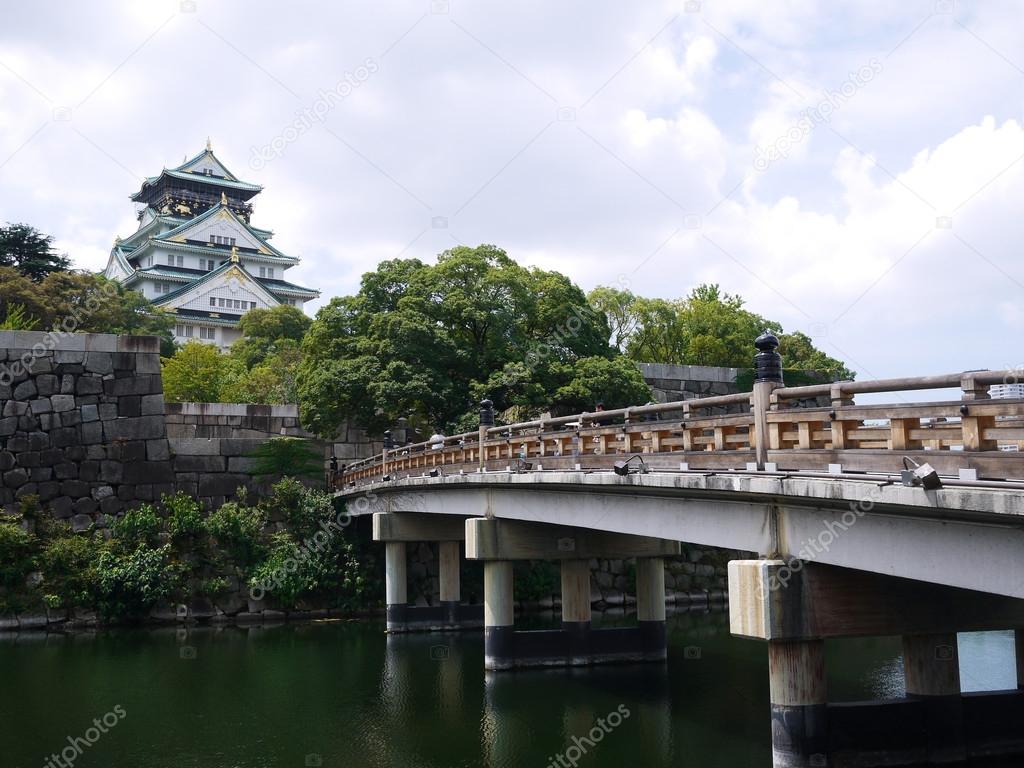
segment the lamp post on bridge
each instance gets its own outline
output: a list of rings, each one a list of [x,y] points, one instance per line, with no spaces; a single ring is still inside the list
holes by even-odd
[[[767,463],[769,444],[767,415],[770,405],[771,394],[774,389],[783,386],[782,358],[778,351],[779,339],[767,329],[753,342],[758,351],[754,358],[755,379],[753,386],[753,404],[755,435],[755,458],[758,470],[764,470]]]
[[[478,459],[480,472],[485,469],[485,458],[484,453],[488,427],[494,426],[495,418],[493,403],[490,399],[485,399],[480,402],[479,431],[479,438]]]

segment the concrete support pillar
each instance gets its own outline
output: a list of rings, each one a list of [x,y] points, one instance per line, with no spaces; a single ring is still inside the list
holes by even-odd
[[[494,560],[484,562],[484,621],[485,643],[485,669],[494,670],[511,668],[514,657],[514,647],[513,563],[509,561]]]
[[[903,661],[907,696],[921,699],[925,708],[925,720],[927,757],[931,763],[959,762],[967,759],[962,700],[960,696],[960,681],[956,633],[903,635]]]
[[[445,610],[446,622],[453,625],[458,622],[458,608],[461,599],[460,590],[460,541],[440,541],[439,546],[439,565],[440,603]]]
[[[575,559],[561,561],[562,628],[567,636],[569,664],[589,664],[591,620],[590,585],[590,572],[588,560]]]
[[[1018,689],[1024,690],[1024,629],[1017,629],[1015,632],[1015,649],[1016,657],[1017,685]]]
[[[661,557],[638,557],[636,563],[637,613],[641,636],[642,647],[645,658],[666,658],[667,649],[664,562]]]
[[[397,541],[387,541],[385,546],[386,607],[387,621],[387,632],[402,631],[405,627],[407,616],[407,576],[406,543]]]
[[[773,758],[774,768],[803,768],[807,766],[827,765],[827,730],[825,669],[822,639],[802,641],[769,641],[769,663]]]

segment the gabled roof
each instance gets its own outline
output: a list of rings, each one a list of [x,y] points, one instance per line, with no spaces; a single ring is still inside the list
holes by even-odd
[[[266,278],[256,278],[256,280],[268,290],[272,292],[279,291],[286,291],[290,293],[298,293],[307,294],[314,297],[320,296],[320,292],[315,289],[308,288],[282,280]]]
[[[281,302],[247,271],[241,263],[228,261],[209,273],[171,292],[153,299],[153,304],[160,306],[186,295],[190,292],[212,282],[231,277],[233,272],[237,272],[241,279],[250,281],[255,293],[262,294],[266,302],[272,305]]]
[[[257,252],[289,259],[293,259],[270,245],[262,231],[252,227],[231,210],[230,206],[223,204],[212,207],[203,213],[154,238],[156,240],[183,243],[190,239],[186,236],[189,231],[214,218],[221,217],[232,222],[233,226],[237,227],[240,233],[245,232],[258,243]]]
[[[203,151],[171,170],[179,172],[188,172],[206,176],[202,169],[210,169],[214,176],[218,176],[230,181],[239,181],[214,154],[208,144]]]

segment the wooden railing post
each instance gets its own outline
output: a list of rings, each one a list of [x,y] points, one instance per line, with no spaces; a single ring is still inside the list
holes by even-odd
[[[479,470],[483,471],[485,467],[485,442],[487,438],[487,432],[488,428],[494,425],[494,415],[493,402],[488,399],[483,399],[480,404],[479,437],[478,464]]]
[[[769,446],[767,416],[770,406],[772,391],[783,385],[782,360],[778,352],[779,339],[766,330],[753,342],[759,352],[754,356],[755,378],[753,388],[752,405],[754,421],[753,441],[755,450],[755,457],[758,470],[764,470],[767,463]]]
[[[964,451],[989,451],[998,449],[997,441],[985,438],[985,431],[995,427],[995,418],[991,416],[974,416],[971,412],[971,402],[990,399],[987,385],[980,385],[972,374],[964,373],[961,378],[962,399],[965,403],[961,408],[962,445]]]

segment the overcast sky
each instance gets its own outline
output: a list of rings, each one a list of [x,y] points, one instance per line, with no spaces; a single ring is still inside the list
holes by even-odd
[[[738,0],[650,2],[251,2],[228,1],[0,2],[0,221],[25,221],[52,235],[79,267],[102,269],[114,237],[135,230],[134,207],[128,198],[143,179],[200,151],[209,135],[216,153],[238,177],[263,185],[252,222],[275,231],[274,244],[304,261],[287,276],[331,296],[357,291],[359,276],[382,259],[403,256],[429,260],[454,244],[496,243],[522,263],[563,271],[585,289],[616,282],[642,294],[673,298],[708,280],[744,297],[750,309],[804,332],[865,379],[1024,364],[1024,268],[1021,257],[1024,189],[1024,10],[1019,0],[930,0],[837,2]]]

